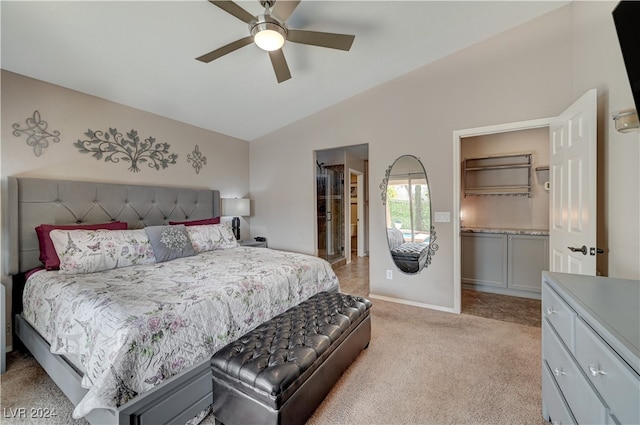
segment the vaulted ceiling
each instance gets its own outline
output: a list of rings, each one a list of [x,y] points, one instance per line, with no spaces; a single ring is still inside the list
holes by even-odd
[[[245,140],[250,141],[343,100],[564,5],[566,1],[325,1],[303,0],[287,21],[289,28],[355,34],[355,40],[349,52],[287,42],[283,48],[292,76],[290,80],[277,84],[268,54],[252,44],[207,64],[194,58],[250,34],[246,24],[205,0],[173,1],[3,1],[1,6],[1,67],[7,70]],[[258,1],[238,1],[239,5],[255,16],[265,11]]]

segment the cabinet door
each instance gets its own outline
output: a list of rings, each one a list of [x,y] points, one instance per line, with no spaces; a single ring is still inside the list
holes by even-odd
[[[462,282],[469,284],[485,285],[507,288],[507,236],[503,234],[461,234],[461,244]]]
[[[509,288],[541,293],[541,274],[543,270],[548,270],[548,236],[514,235],[509,235],[508,250],[508,286]]]

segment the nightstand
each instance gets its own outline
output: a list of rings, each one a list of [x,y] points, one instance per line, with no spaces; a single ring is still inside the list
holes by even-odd
[[[252,247],[267,248],[267,241],[256,241],[252,239],[248,239],[250,240],[241,240],[237,242],[239,242],[241,246]]]

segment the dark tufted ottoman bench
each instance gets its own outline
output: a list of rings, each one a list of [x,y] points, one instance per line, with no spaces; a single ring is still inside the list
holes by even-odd
[[[313,413],[346,369],[369,343],[371,335],[370,314],[371,302],[364,298],[333,292],[322,292],[266,322],[223,348],[212,357],[213,391],[213,413],[217,421],[228,425],[237,424],[303,424]]]

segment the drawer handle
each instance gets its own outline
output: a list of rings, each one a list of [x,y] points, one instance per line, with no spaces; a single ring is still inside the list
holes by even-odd
[[[602,370],[597,368],[595,365],[591,364],[589,366],[589,371],[592,376],[595,377],[599,375],[607,375],[605,374],[607,373]]]
[[[552,308],[554,307],[547,307],[546,312],[548,316],[550,316],[557,313],[557,311]]]
[[[554,370],[554,374],[557,376],[566,375],[566,374],[561,368],[557,368],[557,366]]]

